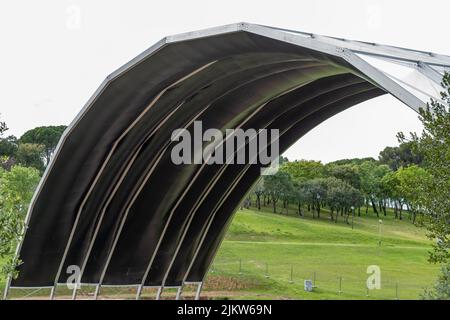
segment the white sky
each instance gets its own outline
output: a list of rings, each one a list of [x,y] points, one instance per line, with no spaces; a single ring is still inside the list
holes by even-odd
[[[314,0],[308,1],[242,1],[229,0],[223,1],[164,1],[112,0],[80,1],[57,0],[23,1],[1,1],[0,9],[0,115],[10,128],[9,134],[20,135],[27,130],[39,125],[68,124],[75,116],[107,75],[166,35],[243,21],[293,29],[321,34],[394,45],[446,54],[450,54],[450,48],[445,31],[449,27],[444,14],[450,12],[450,2],[442,0],[414,1],[375,1],[371,0],[337,1]],[[397,145],[395,134],[399,131],[421,131],[421,126],[414,112],[390,96],[384,96],[359,105],[339,114],[313,130],[293,146],[286,154],[291,160],[296,158],[317,159],[326,162],[342,158],[376,156],[387,145]]]

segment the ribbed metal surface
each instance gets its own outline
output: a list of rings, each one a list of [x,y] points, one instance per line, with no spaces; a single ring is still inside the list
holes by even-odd
[[[202,281],[235,210],[242,198],[259,177],[260,165],[174,165],[170,159],[172,131],[178,128],[185,128],[192,132],[194,120],[202,121],[204,130],[211,128],[271,128],[280,130],[280,152],[285,150],[308,131],[337,113],[361,102],[386,93],[392,84],[388,81],[381,83],[378,73],[363,73],[367,68],[338,47],[335,54],[327,53],[330,47],[303,46],[272,36],[273,29],[266,36],[248,29],[246,25],[237,24],[196,34],[175,36],[162,41],[109,77],[68,129],[34,197],[28,218],[28,228],[18,256],[24,262],[19,268],[19,277],[11,282],[12,287],[44,287],[66,282],[68,265],[76,265],[82,268],[82,283],[112,285],[180,286],[186,281]],[[415,100],[401,91],[396,97],[415,104]]]

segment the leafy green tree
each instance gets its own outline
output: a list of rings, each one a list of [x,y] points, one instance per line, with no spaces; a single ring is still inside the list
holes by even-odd
[[[63,125],[58,126],[47,126],[37,127],[26,132],[20,137],[20,143],[24,143],[42,145],[43,147],[43,151],[44,165],[47,166],[62,134],[67,127]]]
[[[19,166],[15,166],[9,171],[0,170],[0,257],[6,259],[6,263],[2,266],[2,274],[6,275],[13,271],[18,262],[14,260],[14,251],[23,234],[23,226],[28,207],[35,189],[39,181],[39,171],[34,168],[28,168]]]
[[[403,207],[405,203],[400,186],[400,181],[397,172],[391,171],[386,174],[382,179],[381,183],[384,194],[393,202],[395,218],[402,220]]]
[[[422,299],[427,300],[450,300],[450,265],[448,264],[441,267],[441,272],[436,283],[432,289],[426,289],[423,295],[422,294]]]
[[[340,165],[332,164],[326,164],[326,170],[329,176],[331,176],[346,182],[347,183],[357,189],[361,188],[361,178],[360,178],[358,166],[351,164],[344,164]]]
[[[359,170],[361,179],[361,190],[365,197],[366,209],[366,214],[368,209],[369,204],[371,204],[374,212],[375,212],[378,218],[379,215],[379,209],[384,211],[386,214],[386,202],[383,193],[382,183],[382,179],[390,170],[387,165],[380,165],[376,162],[370,161],[366,161],[359,166]]]
[[[264,180],[265,179],[261,178],[260,179],[255,186],[254,189],[253,188],[256,198],[256,205],[258,210],[261,210],[261,198],[264,194],[265,193]]]
[[[294,182],[293,199],[297,204],[297,210],[299,215],[303,217],[303,212],[302,207],[307,203],[308,199],[308,194],[305,186],[304,183],[298,183]]]
[[[18,144],[17,139],[15,136],[11,135],[10,136],[4,137],[0,137],[0,156],[13,157],[14,157],[18,148]]]
[[[18,147],[16,154],[17,163],[21,165],[29,167],[33,167],[37,169],[42,172],[44,169],[44,163],[42,158],[42,154],[44,149],[43,145],[34,144],[30,143],[21,143]]]
[[[365,162],[375,162],[377,161],[373,158],[371,157],[364,157],[366,158],[361,158],[343,159],[338,160],[328,163],[328,165],[344,165],[348,164],[353,165],[360,165]]]
[[[291,175],[295,182],[301,182],[317,178],[321,178],[325,176],[324,165],[320,161],[306,160],[296,160],[296,161],[284,163],[281,167],[281,171],[286,172]]]
[[[386,147],[379,155],[379,159],[380,163],[388,165],[391,169],[395,171],[402,167],[406,167],[410,165],[421,165],[423,160],[423,156],[413,147],[413,142],[405,142],[396,147]]]
[[[336,178],[332,177],[326,179],[327,192],[326,193],[326,200],[327,204],[330,208],[330,219],[337,224],[339,213],[343,216],[345,215],[345,220],[347,224],[348,222],[349,214],[352,213],[352,206],[353,209],[362,205],[363,201],[363,197],[359,190],[358,190],[346,182]],[[334,216],[334,212],[336,212],[336,216]]]
[[[0,138],[8,129],[8,128],[5,122],[4,121],[0,121]]]
[[[402,166],[396,173],[397,178],[399,182],[398,189],[408,208],[408,210],[411,214],[413,223],[415,223],[417,215],[421,212],[421,202],[422,196],[425,191],[423,186],[429,183],[430,177],[426,170],[415,165],[404,168]]]
[[[275,175],[269,175],[264,177],[264,185],[265,191],[268,195],[272,204],[273,208],[273,212],[276,213],[277,203],[280,199],[284,202],[291,193],[293,189],[292,180],[291,176],[286,172],[279,170]]]
[[[430,256],[430,262],[448,263],[450,256],[450,140],[450,111],[448,105],[450,105],[450,74],[446,73],[443,79],[442,84],[443,89],[441,94],[441,98],[447,105],[438,101],[433,100],[424,108],[420,110],[420,119],[424,128],[420,136],[416,134],[412,134],[410,140],[406,139],[404,133],[399,133],[398,137],[400,141],[412,141],[420,154],[424,156],[424,166],[431,178],[421,182],[421,188],[420,203],[426,214],[422,222],[426,227],[428,231],[428,235],[434,242],[433,250]]]
[[[326,179],[322,178],[314,178],[316,179],[309,180],[304,182],[303,185],[305,193],[306,201],[308,207],[308,211],[312,211],[314,219],[317,212],[317,218],[320,218],[321,209],[322,205],[326,198],[327,187],[326,186]]]
[[[8,170],[14,165],[15,161],[14,157],[17,150],[17,140],[15,136],[11,135],[12,136],[3,137],[4,133],[8,130],[8,128],[5,122],[0,121],[0,168]]]

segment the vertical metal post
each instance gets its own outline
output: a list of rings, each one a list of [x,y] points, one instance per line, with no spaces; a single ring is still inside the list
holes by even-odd
[[[313,278],[313,287],[316,287],[316,271],[314,271]]]
[[[381,246],[381,237],[382,225],[382,221],[383,220],[379,219],[379,244],[378,242],[379,246],[380,248]]]
[[[56,289],[56,288],[57,287],[53,286],[50,292],[50,300],[54,300]]]
[[[72,294],[72,300],[76,300],[77,295],[77,291],[78,287],[77,289],[78,284],[75,284],[74,287]]]
[[[136,299],[137,300],[139,300],[142,292],[143,286],[144,285],[139,285],[137,290]]]
[[[342,278],[340,275],[339,280],[339,294],[343,293],[342,292]]]
[[[200,298],[200,294],[202,289],[203,283],[204,282],[199,282],[196,293],[195,298],[195,300],[199,300]]]
[[[99,293],[100,291],[101,285],[99,284],[97,284],[96,287],[94,294],[94,300],[97,300],[98,298]]]
[[[10,287],[11,280],[11,276],[9,275],[8,274],[8,279],[6,283],[5,290],[4,288],[3,300],[7,300],[8,295]]]
[[[290,277],[290,281],[288,282],[293,283],[293,266],[291,265]]]
[[[181,298],[182,291],[183,287],[183,285],[181,285],[178,289],[177,291],[175,300],[180,300]]]
[[[158,286],[158,290],[156,296],[156,300],[160,300],[163,288],[161,285],[159,288]]]

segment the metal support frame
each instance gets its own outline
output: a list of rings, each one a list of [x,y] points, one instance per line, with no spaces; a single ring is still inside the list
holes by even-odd
[[[3,300],[7,300],[8,295],[10,287],[10,281],[7,281],[5,287],[3,294]]]
[[[422,61],[429,64],[439,66],[450,66],[450,56],[435,53],[388,45],[353,40],[321,35],[293,30],[261,25],[255,25],[258,26],[282,32],[286,32],[308,38],[315,39],[316,41],[326,43],[331,45],[350,49],[354,52],[361,53],[378,57],[401,60],[409,62],[413,62]],[[256,26],[253,24],[248,24],[251,26]]]
[[[245,169],[240,173],[233,183],[223,195],[220,200],[213,209],[210,217],[201,232],[202,235],[198,244],[195,251],[187,270],[184,275],[183,279],[183,283],[185,283],[191,269],[198,255],[211,225],[217,212],[229,194],[233,191],[237,184],[240,180],[245,174],[249,168],[248,164]],[[281,136],[286,133],[294,125],[292,125],[279,135]],[[306,102],[316,97],[314,96],[302,102]],[[299,119],[296,123],[302,120],[303,119]],[[268,125],[273,122],[272,120]]]
[[[167,91],[182,82],[216,62],[217,61],[213,61],[206,64],[179,79],[161,91],[130,125],[126,129],[114,143],[100,169],[97,173],[95,178],[83,200],[77,213],[75,221],[73,226],[62,258],[54,281],[56,285],[63,268],[76,228],[84,206],[112,155],[119,144],[127,134],[157,102]],[[81,281],[84,270],[101,224],[101,222],[106,211],[106,208],[101,213],[99,221],[94,232],[93,238],[90,242],[87,253],[83,261],[80,274],[80,281]],[[76,299],[76,286],[73,291],[72,298]],[[125,174],[122,174],[120,182],[125,178]],[[118,190],[119,182],[114,190]],[[108,200],[112,199],[111,195]]]
[[[163,278],[162,285],[164,286],[173,264],[174,263],[192,221],[198,208],[199,207],[209,191],[213,188],[225,170],[228,164],[221,167],[221,169],[209,183],[202,195],[197,200],[193,207],[187,215],[188,219],[182,227],[184,229],[181,237],[176,247],[175,251]],[[191,180],[188,187],[186,187],[183,193],[171,211],[167,222],[164,231],[166,230],[170,222],[170,219],[177,208],[190,188],[203,171],[216,149],[226,143],[227,140],[235,136],[230,135],[225,137],[209,154],[208,157]],[[284,95],[309,83],[309,80],[286,90],[273,97],[262,104],[258,107],[236,127],[237,129],[241,128],[246,123],[252,119],[259,111],[272,101]],[[143,278],[143,283],[145,282],[153,262],[151,261]],[[159,245],[155,250],[155,254],[159,247]],[[163,238],[165,233],[160,237]],[[227,159],[227,162],[232,159]],[[255,135],[252,140],[256,137]]]
[[[200,300],[200,296],[203,285],[203,282],[199,282],[198,285],[195,296],[195,300]]]
[[[177,291],[175,300],[181,300],[181,297],[183,289],[183,285],[181,285],[178,289]]]
[[[94,300],[97,300],[100,293],[101,285],[99,284],[97,284],[95,289],[94,296]]]
[[[434,68],[450,70],[450,57],[434,53],[370,43],[323,36],[291,30],[246,23],[239,23],[166,37],[108,76],[64,132],[56,148],[54,156],[47,167],[32,199],[24,224],[24,236],[16,248],[15,258],[19,257],[26,233],[36,201],[59,154],[68,136],[109,84],[128,70],[153,54],[168,44],[177,42],[239,31],[244,31],[318,51],[327,54],[343,58],[360,71],[365,78],[377,86],[382,88],[415,110],[423,106],[423,102],[369,63],[359,57],[354,53],[360,53],[400,63],[415,64],[417,70],[427,78],[437,84],[441,83],[442,74]],[[110,158],[119,143],[126,135],[140,120],[156,101],[148,105],[114,143],[106,158],[78,209],[53,285],[50,294],[50,299],[54,299],[58,283],[78,221],[85,204]],[[95,299],[98,297],[106,271],[131,206],[127,206],[125,213],[102,272],[100,282],[96,284]],[[96,226],[93,239],[90,244],[82,266],[80,280],[87,262],[104,214],[104,209],[101,214],[101,218]],[[158,100],[168,89],[194,74],[211,65],[215,61],[201,67],[163,90],[155,99]],[[12,277],[8,275],[2,299],[7,299],[11,286]],[[145,275],[142,282],[138,287],[137,299],[143,289],[147,274]],[[185,281],[198,252],[196,251],[184,279]],[[164,285],[164,281],[158,290],[157,298],[161,295]],[[199,282],[196,297],[200,295],[201,287],[203,282]],[[182,285],[178,290],[177,297],[181,297]],[[175,258],[175,253],[166,276],[165,280]],[[71,298],[76,299],[76,287]],[[132,198],[132,201],[140,191],[139,188]],[[187,230],[191,220],[188,220]],[[202,244],[203,238],[199,245],[199,249]],[[151,258],[150,267],[154,257]],[[182,242],[181,239],[177,252]],[[204,232],[208,231],[208,226]]]
[[[443,76],[437,71],[431,67],[427,64],[421,61],[420,60],[417,64],[417,70],[421,73],[427,78],[431,80],[435,83],[440,86],[441,85]]]
[[[143,286],[141,285],[139,285],[137,290],[136,297],[136,298],[134,299],[139,300],[143,289]]]
[[[159,286],[156,294],[156,298],[154,299],[159,300],[160,300],[162,294],[163,288],[163,286]]]
[[[158,152],[157,159],[151,165],[147,170],[148,172],[144,179],[140,185],[136,192],[132,193],[130,196],[131,201],[127,206],[127,208],[119,226],[119,230],[115,238],[104,268],[99,282],[101,284],[105,275],[106,271],[120,235],[124,224],[128,215],[130,209],[145,184],[150,177],[162,157],[169,147],[171,142],[167,142],[163,149]],[[185,124],[184,128],[186,128],[190,125],[204,112],[209,108],[211,104],[208,104],[205,108],[201,109],[199,113],[195,115],[196,116]],[[144,282],[140,285],[144,286]],[[208,66],[212,64],[213,63],[209,63]],[[165,122],[167,118],[162,121]],[[170,113],[168,117],[171,115]],[[159,248],[159,242],[158,245]],[[156,255],[156,249],[155,252]]]

